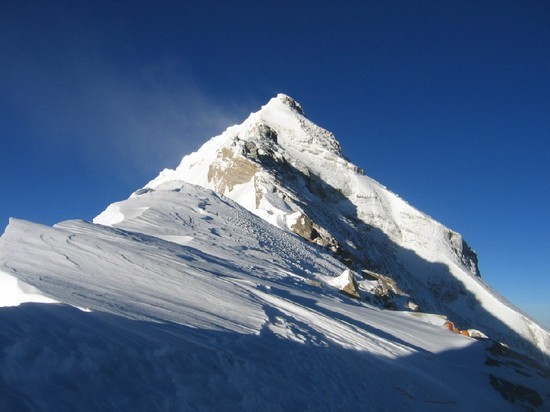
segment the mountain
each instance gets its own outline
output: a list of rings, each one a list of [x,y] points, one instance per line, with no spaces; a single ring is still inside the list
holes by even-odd
[[[550,355],[550,338],[544,329],[502,299],[481,280],[475,253],[459,234],[447,228],[411,206],[362,172],[359,168],[345,159],[338,142],[332,134],[309,121],[300,105],[290,97],[280,93],[258,112],[253,114],[240,125],[232,127],[207,143],[198,151],[185,157],[175,170],[166,170],[134,195],[149,191],[169,182],[183,181],[211,189],[233,200],[275,226],[294,232],[334,253],[364,280],[362,298],[374,302],[382,302],[386,307],[402,309],[418,307],[420,311],[444,314],[460,328],[478,328],[494,338],[525,351]],[[119,211],[120,205],[115,203],[93,221],[102,224],[117,224],[123,217]]]
[[[243,122],[207,142],[199,151],[184,157],[176,170],[166,170],[126,200],[112,204],[92,222],[68,221],[49,227],[12,218],[0,241],[0,405],[0,410],[259,410],[344,410],[431,409],[478,410],[543,409],[550,404],[548,361],[550,334],[497,295],[480,279],[476,254],[459,235],[412,207],[346,160],[334,135],[309,121],[299,103],[281,93]]]

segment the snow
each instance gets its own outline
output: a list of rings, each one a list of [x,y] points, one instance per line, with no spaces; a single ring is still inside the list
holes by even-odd
[[[3,410],[50,409],[69,408],[76,411],[97,410],[259,410],[350,410],[360,404],[363,410],[405,408],[409,410],[438,410],[442,407],[452,410],[492,408],[503,411],[508,407],[503,399],[488,392],[488,385],[471,378],[456,356],[453,351],[443,354],[420,353],[396,360],[346,348],[329,342],[312,326],[295,317],[297,312],[269,309],[270,321],[259,335],[207,330],[167,323],[138,322],[102,313],[84,313],[65,306],[28,304],[23,307],[0,311],[0,321],[5,328],[0,333],[0,346],[4,354],[1,365],[5,394],[0,400]],[[466,348],[464,355],[470,360],[479,355],[477,346]],[[469,399],[476,399],[476,407],[472,408]]]
[[[13,219],[0,240],[0,268],[61,302],[93,310],[89,314],[65,305],[26,304],[16,308],[0,310],[0,366],[2,386],[9,394],[0,399],[2,410],[57,409],[70,405],[71,410],[109,409],[158,410],[188,409],[271,410],[348,410],[359,403],[367,409],[387,409],[428,410],[442,407],[457,410],[471,408],[470,399],[476,399],[476,408],[507,409],[507,402],[489,386],[489,372],[483,364],[486,343],[447,332],[438,316],[385,311],[339,294],[339,280],[350,275],[340,262],[292,234],[275,228],[228,199],[201,188],[180,182],[169,190],[158,190],[135,196],[119,204],[119,210],[144,210],[110,226],[68,220],[52,228]]]
[[[256,198],[255,193],[254,187],[252,182],[249,182],[234,186],[233,189],[226,195],[244,207],[249,210],[255,209]]]
[[[23,303],[33,302],[50,303],[58,303],[58,302],[42,294],[35,288],[4,272],[0,271],[0,307],[13,306],[17,306]]]
[[[279,93],[257,112],[253,113],[240,125],[232,126],[219,136],[210,140],[196,152],[184,157],[178,167],[170,173],[164,172],[144,187],[154,189],[173,181],[183,181],[218,191],[273,225],[289,231],[299,216],[317,214],[316,222],[334,237],[347,244],[362,231],[365,236],[352,242],[366,261],[379,262],[374,269],[395,278],[410,294],[414,291],[414,299],[424,310],[442,312],[467,327],[475,327],[500,340],[505,340],[519,350],[541,352],[547,359],[550,355],[550,336],[546,331],[487,287],[483,282],[461,236],[413,207],[379,183],[367,176],[342,156],[340,145],[331,133],[313,123],[304,116],[302,108],[288,96]],[[306,185],[289,186],[290,181],[282,181],[276,167],[273,172],[262,168],[246,182],[227,190],[211,174],[212,164],[231,173],[231,167],[243,151],[247,143],[251,143],[278,165],[291,164],[290,168],[300,172],[294,175],[317,176],[327,189],[334,192],[328,200],[320,197],[305,197],[309,189]],[[230,160],[223,157],[230,150],[236,157]],[[271,131],[271,135],[265,134],[266,127]]]
[[[145,212],[146,208],[124,209],[124,211],[121,210],[120,205],[115,203],[108,206],[109,207],[94,219],[94,223],[99,223],[104,222],[104,224],[112,225],[121,222],[126,219],[137,217]]]
[[[332,286],[338,289],[343,289],[350,282],[351,272],[349,269],[345,269],[341,274],[341,275],[332,279],[330,279],[328,283]]]
[[[401,248],[383,249],[378,242],[367,243],[379,252],[386,252],[407,275],[416,275],[419,286],[440,276],[439,265],[446,265],[449,282],[457,278],[494,317],[527,335],[538,329],[491,293],[449,249],[448,230],[412,208],[343,159],[335,137],[305,119],[297,103],[280,94],[247,120],[206,143],[197,153],[186,156],[175,170],[167,170],[127,199],[111,205],[92,222],[68,220],[51,227],[12,218],[0,242],[0,370],[0,410],[144,410],[306,410],[510,410],[524,405],[508,403],[491,385],[492,375],[520,383],[549,398],[547,380],[530,371],[519,376],[514,367],[488,364],[490,340],[477,340],[447,331],[442,314],[389,311],[339,293],[353,273],[327,249],[297,236],[288,229],[321,201],[312,197],[299,199],[298,186],[286,187],[264,170],[220,195],[208,170],[212,164],[232,163],[223,157],[221,149],[253,141],[278,162],[291,162],[293,168],[318,174],[347,195],[340,205],[335,235],[349,234],[345,214],[353,206],[368,223],[382,227],[375,235],[388,237]],[[256,135],[263,121],[277,133],[277,142],[260,142]],[[455,312],[479,314],[461,299]],[[547,334],[536,332],[534,340],[542,349],[547,343]],[[361,237],[348,237],[347,244],[362,250]],[[326,213],[335,206],[330,203],[318,213]],[[356,279],[366,289],[369,281]],[[256,193],[264,194],[258,203]]]

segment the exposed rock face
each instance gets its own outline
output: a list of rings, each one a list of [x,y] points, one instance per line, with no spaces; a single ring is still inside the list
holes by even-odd
[[[368,291],[374,295],[374,302],[378,303],[383,307],[387,309],[395,309],[415,311],[419,311],[419,306],[412,300],[410,298],[408,294],[399,288],[395,280],[390,277],[371,271],[364,269],[361,272],[363,278],[376,282],[376,286],[373,287]]]
[[[340,276],[330,281],[331,285],[337,288],[343,293],[348,296],[357,299],[361,299],[361,294],[359,290],[359,286],[352,273],[349,269],[346,269]]]
[[[291,225],[290,228],[293,232],[306,239],[312,241],[319,236],[318,232],[314,229],[314,225],[312,220],[304,214],[301,214],[294,224]]]
[[[277,133],[275,130],[264,124],[262,124],[258,126],[258,131],[261,138],[269,140],[275,142],[273,143],[277,143]]]
[[[249,182],[259,170],[259,167],[253,162],[241,156],[236,155],[231,148],[223,147],[219,154],[219,161],[210,165],[208,173],[208,181],[213,183],[216,191],[222,194],[232,190],[237,185]]]
[[[350,275],[349,280],[349,281],[346,286],[342,289],[341,290],[343,293],[349,296],[357,299],[361,299],[361,295],[360,294],[358,285],[354,278]]]
[[[464,241],[461,235],[453,231],[449,231],[449,239],[452,249],[456,254],[464,265],[475,275],[481,277],[478,265],[478,259],[477,255],[473,249]]]

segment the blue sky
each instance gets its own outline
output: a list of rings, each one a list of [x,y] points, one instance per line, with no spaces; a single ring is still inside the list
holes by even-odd
[[[0,180],[0,227],[4,228],[10,216],[50,225],[71,218],[91,219],[113,201],[124,199],[166,167],[175,167],[183,156],[230,125],[238,123],[280,91],[300,101],[310,119],[335,133],[348,157],[370,175],[426,213],[461,233],[478,253],[483,278],[510,301],[550,327],[550,154],[550,4],[546,1],[354,1],[340,2],[316,1],[96,1],[92,2],[4,0],[0,8]]]

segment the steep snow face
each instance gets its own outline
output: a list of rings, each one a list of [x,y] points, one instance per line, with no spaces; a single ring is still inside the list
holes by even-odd
[[[211,189],[232,199],[270,223],[285,230],[294,232],[334,253],[353,270],[375,276],[366,298],[388,307],[402,308],[419,306],[420,310],[445,314],[464,329],[474,327],[519,349],[550,355],[550,337],[546,331],[495,294],[480,278],[476,255],[459,234],[447,228],[416,209],[372,179],[343,157],[340,145],[333,134],[309,121],[300,105],[290,97],[279,94],[241,124],[229,128],[219,136],[212,139],[196,152],[184,157],[176,170],[165,170],[133,196],[172,182],[185,181]],[[107,225],[120,222],[120,215],[111,207],[93,221]]]

